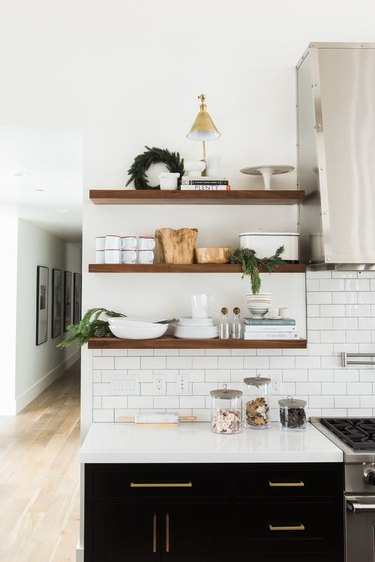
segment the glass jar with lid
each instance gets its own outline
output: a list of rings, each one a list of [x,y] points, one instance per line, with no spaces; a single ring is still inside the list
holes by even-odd
[[[244,381],[246,388],[244,398],[244,428],[261,429],[265,429],[269,428],[271,423],[269,399],[271,379],[258,375],[254,377],[245,378]]]
[[[229,389],[224,384],[222,389],[211,390],[210,394],[212,398],[211,421],[211,428],[212,432],[222,434],[233,434],[241,432],[242,428],[242,391],[233,389]]]
[[[279,400],[280,412],[280,428],[284,430],[304,430],[306,426],[306,413],[305,411],[306,401],[299,399],[295,399],[291,397],[287,397],[289,398]]]

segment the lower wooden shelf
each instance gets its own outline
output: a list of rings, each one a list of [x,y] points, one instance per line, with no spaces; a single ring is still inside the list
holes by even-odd
[[[144,340],[122,339],[113,337],[103,338],[89,338],[88,345],[88,349],[251,349],[273,349],[282,348],[303,349],[307,347],[307,340],[300,338],[288,340],[234,340],[230,339],[226,340],[216,338],[214,339],[186,339],[176,338],[172,336],[165,336],[161,338]]]

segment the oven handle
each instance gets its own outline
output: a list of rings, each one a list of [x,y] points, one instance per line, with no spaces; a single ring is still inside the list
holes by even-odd
[[[373,503],[362,503],[357,499],[359,498],[347,498],[346,505],[347,510],[353,513],[353,514],[360,513],[371,512],[375,512],[375,498],[372,499],[374,499]]]

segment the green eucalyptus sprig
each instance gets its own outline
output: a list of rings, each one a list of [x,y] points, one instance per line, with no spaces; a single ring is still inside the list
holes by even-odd
[[[110,337],[112,334],[109,328],[109,323],[105,320],[101,319],[100,317],[103,313],[108,317],[124,317],[124,314],[102,308],[90,308],[84,315],[78,324],[69,325],[67,329],[70,334],[66,339],[56,346],[62,349],[69,346],[74,343],[77,347],[81,347],[88,342],[89,338],[94,337]]]
[[[264,258],[258,258],[254,250],[246,248],[241,248],[236,250],[232,253],[231,262],[240,264],[242,269],[242,278],[245,276],[250,276],[250,281],[252,294],[258,294],[260,290],[261,286],[260,270],[263,269],[268,272],[272,272],[276,266],[285,263],[283,259],[279,256],[284,252],[284,246],[280,246],[272,257]]]

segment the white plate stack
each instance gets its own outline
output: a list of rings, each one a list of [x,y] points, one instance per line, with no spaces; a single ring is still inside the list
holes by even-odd
[[[176,323],[172,325],[174,329],[174,336],[178,338],[189,339],[210,339],[218,337],[218,328],[213,318],[196,318],[186,317],[184,318],[180,318]]]

